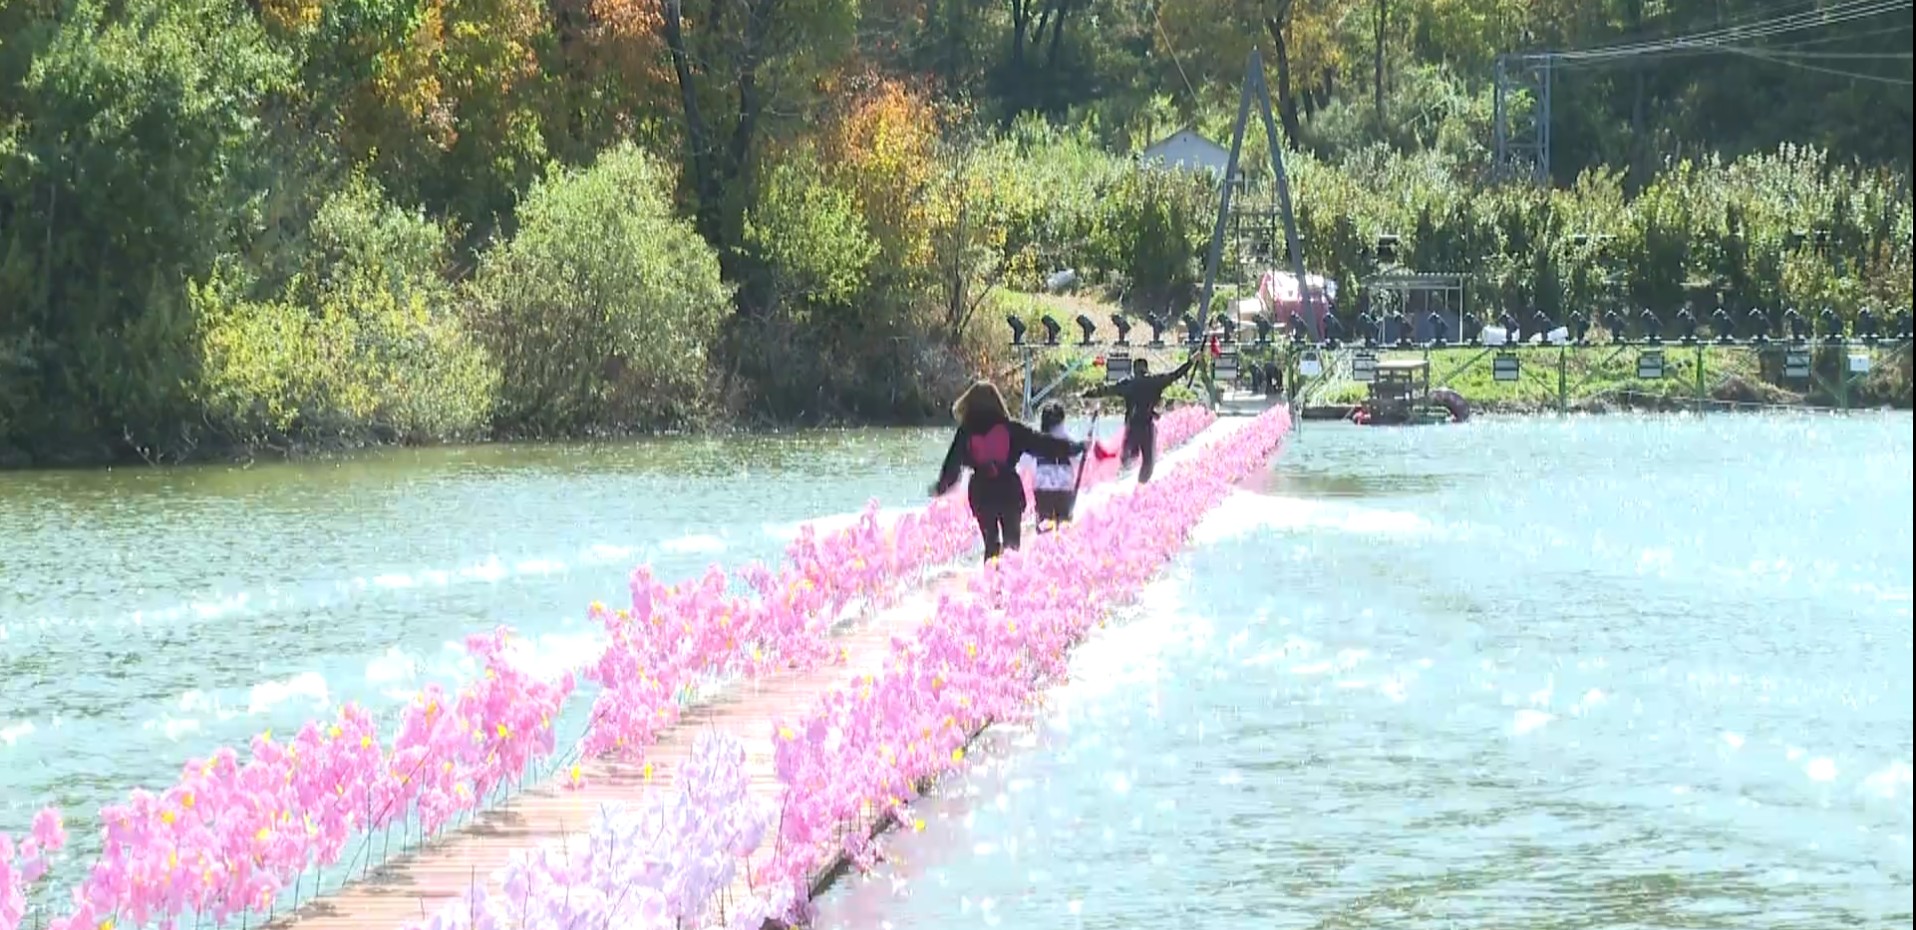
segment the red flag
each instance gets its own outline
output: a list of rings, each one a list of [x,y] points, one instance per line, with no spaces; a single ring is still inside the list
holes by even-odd
[[[1221,349],[1218,336],[1212,335],[1209,341],[1209,350],[1212,358],[1215,359],[1221,357]]]

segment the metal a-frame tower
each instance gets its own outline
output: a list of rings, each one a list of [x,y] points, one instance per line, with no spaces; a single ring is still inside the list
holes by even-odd
[[[1281,217],[1291,271],[1296,275],[1307,319],[1313,319],[1310,290],[1306,286],[1305,267],[1296,226],[1288,180],[1259,50],[1254,48],[1248,56],[1247,67],[1213,234],[1210,241],[1199,312],[1208,315],[1215,289],[1217,273],[1228,224],[1233,220],[1233,197],[1240,187],[1239,162],[1255,96],[1269,148],[1277,196],[1277,210]]]
[[[1551,173],[1552,78],[1554,55],[1545,54],[1499,55],[1495,62],[1494,114],[1493,119],[1494,153],[1493,175],[1497,181],[1521,181],[1548,185]],[[1517,92],[1526,92],[1531,106],[1527,114],[1513,113]]]

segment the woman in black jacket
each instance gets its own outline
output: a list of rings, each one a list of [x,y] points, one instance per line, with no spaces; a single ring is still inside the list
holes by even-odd
[[[967,498],[982,535],[987,562],[1001,554],[1005,548],[1018,549],[1021,539],[1021,521],[1027,498],[1016,465],[1025,454],[1059,458],[1082,453],[1086,444],[1042,434],[1010,418],[1000,391],[989,381],[974,382],[953,405],[952,413],[959,426],[931,494],[940,496],[957,483],[963,467],[973,471]]]

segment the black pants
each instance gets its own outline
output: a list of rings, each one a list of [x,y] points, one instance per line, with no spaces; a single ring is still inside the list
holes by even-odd
[[[1026,504],[1025,490],[1021,479],[1015,471],[1005,470],[989,477],[973,476],[969,492],[968,502],[980,529],[987,561],[998,556],[1006,549],[1018,549],[1021,541],[1021,523]]]
[[[981,507],[974,504],[973,511],[979,526],[984,545],[984,558],[988,561],[999,556],[1006,549],[1018,549],[1021,542],[1022,505],[1015,507],[1000,505]]]
[[[1122,455],[1122,461],[1127,467],[1133,459],[1141,456],[1142,460],[1137,473],[1138,484],[1148,483],[1153,473],[1155,453],[1155,426],[1153,421],[1147,418],[1141,421],[1127,424]]]
[[[1038,521],[1066,522],[1070,520],[1075,503],[1076,492],[1069,490],[1036,490],[1034,494],[1036,509],[1036,517]]]

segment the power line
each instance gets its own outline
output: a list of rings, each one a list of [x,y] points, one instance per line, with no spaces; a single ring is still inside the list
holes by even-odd
[[[1712,28],[1718,28],[1771,16],[1784,10],[1798,8],[1813,8],[1819,0],[1791,0],[1783,3],[1763,5],[1714,18]],[[1667,40],[1669,36],[1662,34],[1662,26],[1643,26],[1627,36],[1620,36],[1609,45],[1592,47],[1581,51],[1597,51],[1605,48],[1629,46]]]
[[[1523,57],[1547,60],[1556,65],[1595,63],[1673,53],[1719,50],[1731,44],[1855,22],[1911,9],[1911,0],[1843,0],[1826,8],[1774,17],[1746,25],[1732,25],[1649,42],[1622,43],[1578,50],[1538,53]]]
[[[1823,37],[1804,39],[1773,45],[1765,46],[1766,50],[1792,49],[1857,39],[1879,38],[1911,30],[1913,24],[1905,24]]]
[[[1531,163],[1531,174],[1548,174],[1551,72],[1599,67],[1615,62],[1703,54],[1733,54],[1763,62],[1831,76],[1901,86],[1912,86],[1911,79],[1811,64],[1811,60],[1908,61],[1908,52],[1828,51],[1789,51],[1838,41],[1896,34],[1911,29],[1907,21],[1886,28],[1801,39],[1771,49],[1755,43],[1759,40],[1820,30],[1911,11],[1913,0],[1840,0],[1823,8],[1810,1],[1749,11],[1725,25],[1660,39],[1621,42],[1581,49],[1500,56],[1497,65],[1497,97],[1494,134],[1497,171],[1506,176],[1517,167],[1516,157]],[[1514,139],[1505,100],[1513,85],[1507,63],[1516,63],[1537,82],[1539,108],[1534,139]]]
[[[1726,47],[1725,51],[1772,63],[1793,67],[1813,72],[1859,80],[1871,81],[1900,86],[1911,86],[1916,83],[1911,80],[1818,66],[1776,57],[1755,51]],[[1902,57],[1908,58],[1910,54],[1904,53]]]
[[[1804,11],[1775,16],[1748,23],[1733,22],[1726,25],[1647,41],[1625,42],[1574,50],[1544,53],[1558,60],[1584,60],[1633,56],[1718,43],[1728,40],[1746,40],[1830,25],[1881,14],[1909,6],[1908,0],[1840,0],[1826,8],[1812,7]]]
[[[1160,38],[1164,41],[1166,49],[1183,84],[1190,104],[1195,114],[1200,102],[1196,93],[1183,68],[1175,47],[1163,25],[1158,7],[1155,3],[1152,7],[1153,19]]]

